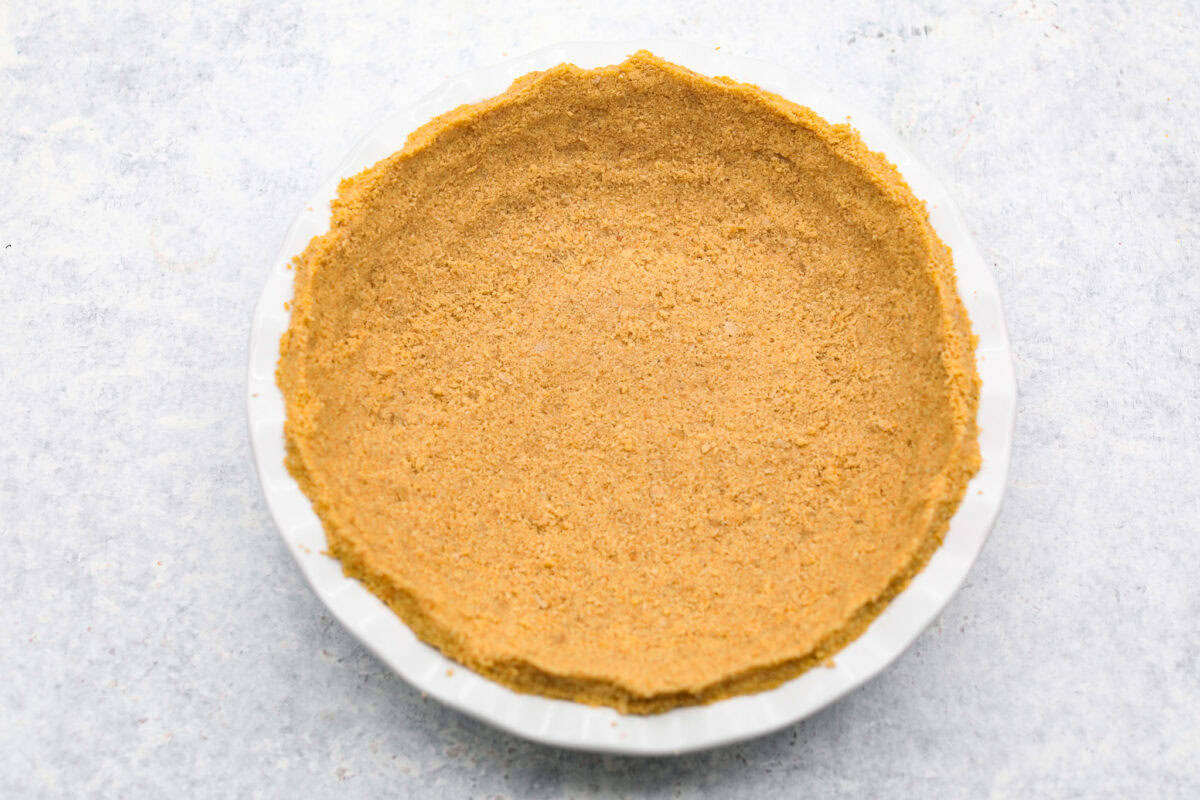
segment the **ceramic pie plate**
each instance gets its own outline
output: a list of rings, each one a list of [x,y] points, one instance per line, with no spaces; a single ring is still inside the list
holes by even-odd
[[[889,666],[936,617],[962,584],[1000,508],[1009,463],[1016,399],[1012,362],[996,284],[943,186],[889,131],[860,106],[812,85],[801,76],[762,62],[680,42],[564,43],[453,78],[411,105],[386,115],[363,137],[292,223],[268,276],[253,317],[247,387],[250,438],[264,494],[281,535],[315,592],[338,620],[387,665],[417,689],[458,710],[514,734],[546,744],[589,751],[647,755],[683,753],[741,741],[793,724],[840,698]],[[928,208],[933,227],[953,250],[958,286],[978,339],[976,356],[982,387],[978,414],[982,467],[971,482],[944,541],[928,564],[855,641],[836,654],[833,666],[815,668],[772,690],[648,716],[623,715],[612,709],[518,693],[458,665],[418,639],[394,613],[356,581],[343,575],[339,562],[326,555],[324,532],[308,501],[284,467],[284,401],[274,379],[280,339],[290,320],[284,305],[292,297],[291,259],[329,226],[330,204],[341,178],[351,176],[403,147],[407,134],[444,111],[502,93],[516,77],[567,61],[588,68],[618,63],[640,48],[705,75],[723,75],[759,86],[810,108],[832,123],[850,120],[869,148],[886,154]]]

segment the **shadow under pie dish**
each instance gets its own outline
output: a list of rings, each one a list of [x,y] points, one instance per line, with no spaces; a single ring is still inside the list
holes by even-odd
[[[342,184],[330,228],[297,259],[291,320],[277,374],[287,405],[287,466],[314,505],[334,556],[424,639],[460,663],[518,690],[650,713],[774,686],[823,661],[854,638],[929,559],[979,462],[975,413],[979,395],[970,327],[956,290],[950,255],[899,174],[850,130],[754,87],[700,76],[641,52],[618,66],[589,70],[566,66],[524,76],[501,96],[439,116],[412,135],[403,150]]]

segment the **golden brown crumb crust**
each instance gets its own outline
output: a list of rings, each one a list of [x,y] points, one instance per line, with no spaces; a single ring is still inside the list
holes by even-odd
[[[975,420],[979,388],[969,322],[957,292],[950,252],[931,228],[924,208],[886,158],[867,150],[853,130],[753,86],[703,77],[641,51],[619,65],[588,71],[569,65],[523,76],[499,97],[453,110],[415,131],[402,150],[341,184],[328,231],[296,258],[295,297],[276,376],[286,400],[287,465],[323,522],[331,553],[424,639],[464,665],[518,690],[647,713],[770,688],[822,662],[859,635],[934,553],[979,461]]]

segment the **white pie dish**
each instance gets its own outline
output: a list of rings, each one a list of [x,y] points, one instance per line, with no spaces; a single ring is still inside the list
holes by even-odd
[[[332,614],[380,658],[415,687],[454,708],[528,739],[576,749],[643,755],[678,753],[726,744],[770,732],[804,718],[858,686],[890,664],[944,608],[963,581],[987,536],[1001,503],[1009,459],[1016,400],[1011,357],[996,285],[942,186],[889,131],[858,106],[820,91],[786,70],[688,43],[646,42],[563,44],[454,78],[414,104],[382,119],[355,147],[294,221],[273,264],[252,322],[247,396],[251,442],[265,497],[282,536],[312,586]],[[856,640],[836,655],[834,666],[813,669],[775,689],[650,716],[624,716],[613,710],[514,692],[451,661],[418,639],[392,611],[354,580],[343,575],[339,562],[323,554],[326,539],[317,516],[283,465],[283,399],[274,381],[280,336],[287,327],[293,275],[288,262],[329,225],[329,201],[335,196],[338,182],[401,148],[408,133],[433,117],[456,106],[499,94],[518,76],[566,61],[586,68],[616,63],[640,48],[704,74],[723,75],[754,84],[809,107],[833,123],[849,119],[871,149],[885,153],[928,207],[934,228],[953,251],[960,291],[978,337],[977,366],[983,382],[979,412],[982,467],[971,483],[942,545],[928,564]]]

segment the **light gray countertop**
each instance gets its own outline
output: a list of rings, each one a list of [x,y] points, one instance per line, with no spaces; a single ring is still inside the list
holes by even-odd
[[[1200,796],[1200,18],[1198,4],[1061,2],[759,4],[718,2],[414,4],[183,3],[10,2],[0,2],[0,243],[0,485],[0,794],[7,796],[274,796],[555,797],[984,796]],[[1021,395],[1008,497],[992,536],[963,589],[940,618],[896,664],[861,690],[804,723],[755,742],[677,759],[637,760],[563,752],[523,742],[437,706],[392,675],[323,612],[272,527],[250,463],[242,399],[248,321],[267,267],[293,215],[381,107],[409,101],[450,74],[563,40],[680,37],[787,65],[868,102],[947,183],[999,282],[1006,306]]]

